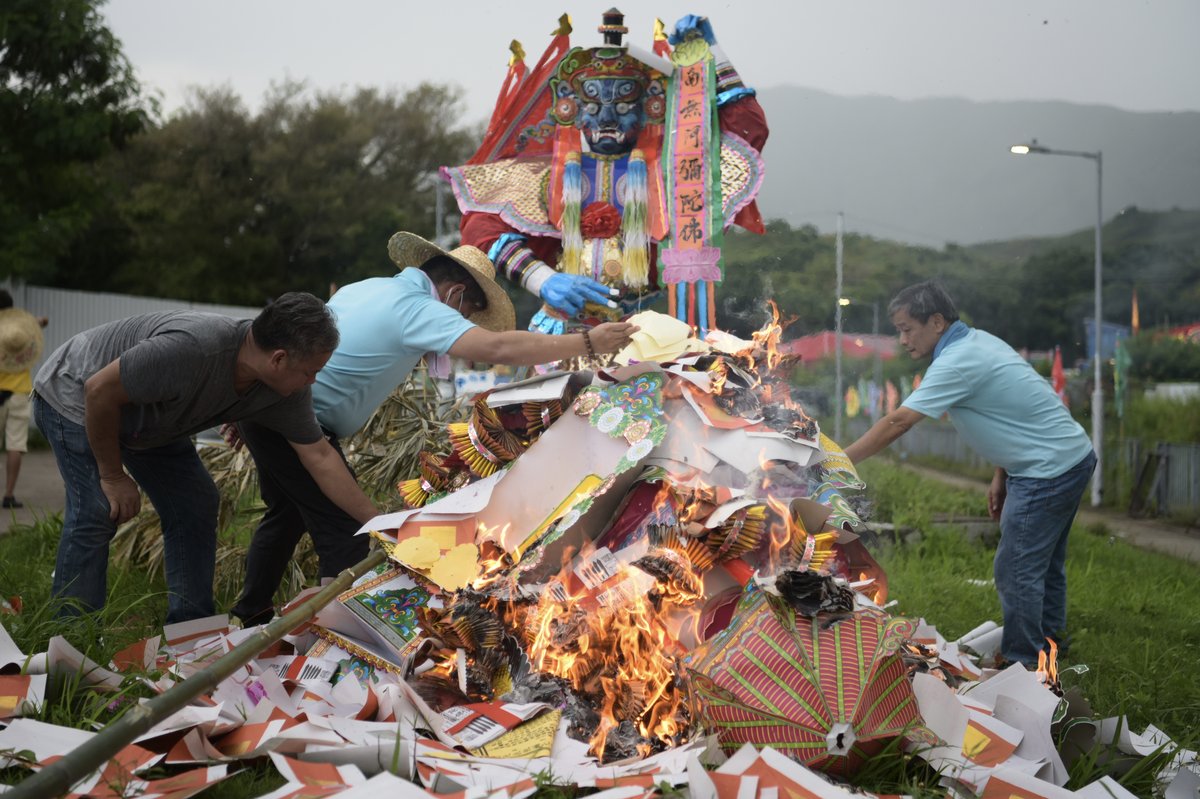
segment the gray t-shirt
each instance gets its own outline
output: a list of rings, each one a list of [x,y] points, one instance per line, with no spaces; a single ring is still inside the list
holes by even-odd
[[[311,394],[307,388],[285,397],[257,381],[240,396],[234,389],[236,358],[252,322],[201,312],[173,311],[139,315],[99,326],[75,335],[51,354],[34,379],[34,390],[64,417],[80,425],[85,425],[85,380],[119,357],[121,382],[132,403],[122,407],[120,444],[137,449],[157,447],[227,422],[252,420],[276,431],[292,442],[309,445],[323,437],[312,409]]]

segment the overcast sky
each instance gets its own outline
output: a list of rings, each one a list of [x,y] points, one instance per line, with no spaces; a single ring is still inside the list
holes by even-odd
[[[623,2],[632,41],[649,48],[655,15],[669,24],[687,12],[707,14],[724,49],[750,86],[801,85],[840,95],[878,94],[900,98],[959,97],[975,100],[1060,100],[1140,111],[1200,110],[1200,0],[790,0],[631,3]],[[432,0],[111,0],[101,9],[145,85],[161,93],[164,113],[180,108],[189,86],[228,84],[254,109],[271,82],[290,77],[323,89],[350,89],[359,85],[409,87],[423,80],[459,84],[465,91],[466,110],[472,121],[487,118],[504,73],[511,38],[521,40],[533,66],[563,10],[572,14],[575,45],[597,45],[600,13],[614,2]]]

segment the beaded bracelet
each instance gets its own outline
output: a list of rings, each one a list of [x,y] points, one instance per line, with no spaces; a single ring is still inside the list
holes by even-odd
[[[592,344],[588,330],[584,329],[582,333],[587,352],[588,360],[595,361],[597,357]]]

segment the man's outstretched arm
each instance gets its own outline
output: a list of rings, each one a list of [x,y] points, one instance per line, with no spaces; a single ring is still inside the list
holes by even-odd
[[[847,457],[856,464],[876,454],[888,446],[926,417],[917,411],[901,406],[883,417],[859,438],[844,449]]]

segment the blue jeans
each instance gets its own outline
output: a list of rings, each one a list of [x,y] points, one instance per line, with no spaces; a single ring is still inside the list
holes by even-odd
[[[307,530],[319,558],[319,578],[335,577],[343,570],[356,564],[369,554],[369,538],[355,534],[361,525],[326,496],[303,465],[294,449],[282,435],[255,423],[243,421],[238,424],[240,436],[253,457],[258,471],[260,494],[267,508],[253,536],[247,551],[245,584],[240,597],[231,612],[246,625],[268,623],[274,615],[273,598],[282,581],[298,543]],[[335,436],[326,432],[328,440],[345,462],[345,457]]]
[[[1001,537],[994,560],[994,574],[1003,612],[1004,626],[1001,653],[1008,660],[1034,667],[1047,638],[1057,637],[1065,630],[1067,590],[1065,565],[1068,535],[1084,492],[1096,464],[1095,453],[1090,455],[1058,477],[1046,479],[1009,476],[1006,481],[1007,493],[1000,519]]]
[[[168,599],[167,624],[214,615],[213,582],[219,493],[189,439],[184,439],[159,447],[139,451],[121,446],[122,463],[151,501],[161,520]],[[101,488],[98,469],[84,427],[65,418],[43,399],[35,395],[34,413],[37,426],[51,444],[66,491],[65,512],[52,589],[55,597],[73,598],[86,610],[97,610],[105,605],[109,545],[116,532],[116,523],[109,518],[110,505]],[[62,615],[73,615],[79,610],[65,606]]]

